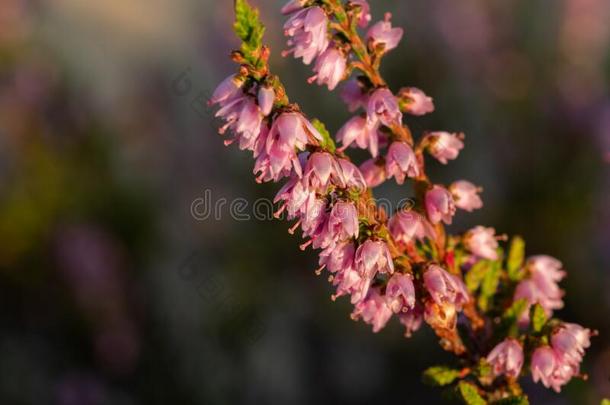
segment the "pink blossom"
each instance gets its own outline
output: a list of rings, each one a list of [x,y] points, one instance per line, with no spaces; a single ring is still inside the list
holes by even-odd
[[[448,190],[443,187],[435,184],[426,194],[425,199],[425,205],[429,220],[434,224],[436,224],[442,221],[446,224],[451,224],[453,215],[455,214],[456,208],[452,197]]]
[[[358,147],[362,149],[368,149],[374,158],[378,155],[379,136],[375,126],[372,127],[367,125],[367,121],[364,117],[356,116],[350,119],[339,131],[337,134],[337,141],[342,142],[343,145],[340,150],[344,150],[350,145],[355,142]]]
[[[236,75],[231,75],[222,81],[213,93],[212,97],[209,99],[208,103],[209,105],[220,104],[224,105],[228,101],[230,101],[234,97],[238,95],[243,95],[241,90],[245,81],[244,79],[239,77]]]
[[[412,277],[407,274],[395,273],[389,280],[386,289],[386,296],[388,304],[394,313],[406,312],[409,310],[414,308],[415,304],[415,289]]]
[[[359,83],[356,79],[354,79],[346,82],[346,84],[342,88],[340,94],[341,98],[348,106],[348,110],[352,112],[356,111],[358,108],[363,107],[367,104],[368,100],[368,94],[364,92]]]
[[[449,304],[454,305],[458,308],[469,301],[469,296],[465,286],[459,277],[449,273],[439,266],[433,264],[428,267],[424,274],[424,284],[431,297],[435,303],[442,307],[445,304]]]
[[[281,10],[281,13],[285,15],[293,13],[293,12],[301,10],[307,2],[307,0],[291,0],[283,6]]]
[[[417,302],[413,309],[409,310],[405,313],[403,312],[398,315],[400,323],[405,327],[405,337],[411,337],[412,333],[416,331],[420,328],[423,321],[423,308]]]
[[[333,156],[329,153],[325,152],[314,152],[309,158],[307,162],[304,174],[304,180],[308,187],[314,190],[324,191],[329,186],[331,175],[337,166]]]
[[[388,224],[390,232],[396,242],[411,243],[416,239],[423,240],[424,238],[435,239],[435,232],[433,228],[424,217],[417,213],[412,211],[407,211],[403,210],[398,212],[390,219]]]
[[[258,104],[260,108],[263,115],[268,116],[271,112],[274,104],[275,96],[275,90],[271,87],[262,86],[259,90],[257,95],[258,99]]]
[[[358,25],[363,28],[368,25],[372,18],[370,11],[370,6],[366,0],[351,0],[352,4],[360,7],[359,17],[358,21]]]
[[[326,202],[317,198],[309,198],[303,208],[300,219],[300,223],[304,238],[305,237],[318,238],[319,234],[325,229],[325,224],[327,224],[328,216],[326,212]],[[307,245],[306,243],[302,248]]]
[[[403,108],[407,113],[418,116],[433,112],[435,108],[431,97],[427,96],[422,90],[414,87],[408,87],[400,90],[399,97],[403,103]]]
[[[344,272],[351,269],[353,270],[353,263],[355,251],[355,247],[353,242],[343,242],[325,250],[320,253],[319,264],[322,268],[326,267],[331,273],[337,273]]]
[[[456,207],[466,211],[471,212],[476,209],[480,209],[483,205],[483,202],[478,194],[483,190],[481,188],[476,186],[470,182],[463,180],[454,182],[450,185],[449,190],[453,196]]]
[[[402,114],[399,108],[398,101],[391,91],[386,88],[379,88],[373,92],[369,98],[367,105],[367,123],[368,127],[372,127],[380,123],[388,127],[400,124],[402,120]]]
[[[377,159],[373,158],[366,161],[360,166],[360,170],[363,175],[368,187],[372,188],[376,187],[386,181],[386,175],[384,165],[380,164],[377,164]]]
[[[466,233],[464,240],[465,247],[471,252],[477,256],[486,259],[493,260],[497,260],[498,256],[497,252],[498,244],[495,234],[495,230],[492,228],[488,228],[481,226],[477,226]]]
[[[344,54],[340,50],[330,47],[317,59],[314,70],[317,73],[307,81],[310,83],[317,80],[318,85],[326,84],[329,90],[334,90],[338,84],[345,76],[347,65],[347,60]]]
[[[585,351],[590,345],[590,341],[591,331],[577,324],[571,323],[564,323],[561,327],[554,332],[551,338],[552,346],[559,358],[564,362],[574,367],[579,367],[585,353]]]
[[[253,150],[261,130],[263,116],[258,106],[252,97],[244,95],[225,102],[227,103],[216,113],[216,117],[222,117],[227,123],[218,131],[223,134],[230,129],[235,132],[237,138],[224,142],[228,145],[237,139],[240,141],[240,149],[246,149]]]
[[[344,240],[350,238],[357,238],[359,233],[359,229],[358,214],[356,208],[352,202],[340,202],[342,201],[335,203],[331,211],[328,224],[329,230],[333,235],[336,240]]]
[[[532,257],[528,259],[525,266],[529,273],[529,277],[521,281],[517,286],[514,296],[514,300],[525,299],[531,305],[538,303],[545,309],[547,316],[552,315],[553,311],[563,307],[563,291],[558,287],[558,282],[565,277],[565,272],[561,270],[561,262],[549,256],[540,255]],[[529,313],[526,311],[520,321],[523,325],[529,321]]]
[[[567,363],[563,363],[554,350],[548,346],[541,346],[536,349],[532,355],[531,366],[532,377],[534,382],[541,382],[547,388],[553,388],[556,392],[560,392],[561,386],[567,384],[578,371]]]
[[[336,294],[332,296],[333,300],[344,295],[351,295],[351,303],[356,304],[362,301],[367,295],[371,284],[372,278],[366,275],[361,275],[356,269],[349,268],[344,271],[336,274],[336,275],[333,279],[333,285],[337,286]]]
[[[389,147],[386,158],[386,173],[389,178],[394,177],[399,185],[403,184],[405,179],[407,176],[413,178],[419,176],[420,172],[419,166],[415,154],[410,146],[403,142],[393,142]]]
[[[523,350],[521,344],[516,340],[512,338],[507,338],[496,346],[488,355],[486,359],[491,365],[495,376],[506,375],[513,378],[516,378],[520,375],[524,360]]]
[[[392,274],[394,271],[394,266],[393,261],[386,243],[381,241],[374,241],[369,239],[357,248],[355,259],[356,268],[361,275],[366,275],[371,278],[378,273],[387,273]]]
[[[288,40],[288,46],[293,47],[281,54],[284,56],[294,52],[295,58],[303,58],[303,62],[308,65],[328,48],[329,44],[328,33],[328,19],[323,10],[319,7],[310,7],[297,12],[288,20],[284,26],[284,35],[292,38]]]
[[[313,191],[304,185],[300,178],[295,175],[293,175],[290,179],[279,191],[274,199],[274,204],[282,201],[283,203],[275,214],[278,218],[280,214],[285,211],[288,213],[288,218],[292,219],[300,215],[305,212],[307,202],[311,199],[315,199],[315,191]]]
[[[367,297],[363,300],[356,304],[355,308],[352,314],[352,318],[356,320],[361,317],[363,321],[373,326],[373,332],[376,333],[383,329],[391,317],[392,315],[392,311],[388,305],[384,297],[379,292],[377,288],[371,289]]]
[[[384,46],[384,51],[388,51],[397,47],[403,35],[403,28],[392,28],[391,21],[391,13],[386,13],[384,21],[380,21],[373,25],[368,31],[366,35],[367,41],[375,48],[380,45]]]
[[[338,164],[333,178],[336,185],[342,188],[351,188],[360,193],[366,190],[367,186],[363,176],[358,167],[348,160],[340,158],[336,160]]]
[[[451,133],[439,131],[430,133],[427,136],[429,144],[429,148],[428,149],[431,155],[443,164],[447,164],[449,160],[453,160],[458,157],[460,150],[462,150],[464,146],[463,140],[463,134]]]

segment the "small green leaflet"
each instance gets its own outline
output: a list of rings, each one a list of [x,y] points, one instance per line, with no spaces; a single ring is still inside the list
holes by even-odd
[[[427,384],[433,386],[444,386],[452,383],[455,379],[459,377],[461,371],[442,366],[435,366],[427,369],[423,374],[423,381]]]
[[[259,63],[259,55],[262,44],[262,40],[265,29],[259,18],[258,10],[249,5],[248,0],[235,0],[235,17],[234,30],[238,37],[242,40],[241,51],[248,62],[255,66]]]
[[[492,262],[490,267],[482,281],[481,285],[481,289],[478,302],[479,307],[484,311],[488,311],[490,301],[495,294],[500,280],[501,272],[501,265],[499,261],[494,261],[496,262]]]
[[[524,396],[515,396],[507,398],[506,398],[493,402],[493,405],[529,405],[529,401],[527,397],[528,396],[522,395]]]
[[[313,119],[311,122],[312,124],[318,131],[323,137],[322,148],[334,154],[336,148],[335,144],[329,132],[321,121],[317,119]]]
[[[540,332],[548,321],[546,314],[543,307],[539,304],[535,304],[530,311],[531,327],[534,332]]]
[[[468,272],[465,277],[466,286],[470,292],[474,292],[478,289],[486,274],[490,266],[490,262],[486,260],[480,260],[472,266],[472,267]]]
[[[515,236],[511,241],[507,262],[507,269],[510,280],[515,281],[520,281],[523,277],[523,273],[522,269],[524,260],[525,248],[525,243],[523,239],[519,236]]]
[[[468,382],[462,381],[458,384],[458,389],[462,399],[466,405],[486,405],[487,403],[480,395],[476,386]]]

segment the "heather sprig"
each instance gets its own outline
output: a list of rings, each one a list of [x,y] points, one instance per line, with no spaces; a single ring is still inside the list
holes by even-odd
[[[417,87],[405,87],[395,92],[388,87],[379,70],[384,56],[399,45],[404,30],[393,26],[388,12],[381,21],[373,22],[367,0],[291,0],[281,10],[288,17],[284,27],[288,49],[281,54],[299,58],[315,72],[307,81],[327,86],[331,91],[342,84],[341,95],[351,113],[356,113],[333,137],[321,120],[309,119],[297,104],[290,101],[279,78],[271,73],[269,63],[270,49],[262,44],[264,29],[257,12],[244,0],[235,0],[235,32],[243,43],[231,56],[241,67],[221,83],[209,101],[220,108],[216,115],[226,121],[220,132],[234,134],[224,142],[251,152],[255,160],[254,173],[258,182],[284,182],[274,200],[279,206],[276,216],[284,213],[293,223],[290,233],[300,230],[305,241],[300,247],[319,250],[318,275],[326,270],[336,291],[332,299],[347,295],[354,306],[351,318],[364,320],[378,333],[394,316],[405,328],[406,337],[419,329],[424,322],[434,330],[442,348],[455,355],[454,367],[434,366],[423,373],[425,382],[445,387],[468,404],[503,403],[528,403],[518,379],[531,372],[533,380],[557,391],[574,377],[582,377],[579,367],[594,331],[552,317],[554,311],[563,307],[563,293],[558,284],[566,275],[561,263],[550,256],[525,257],[525,243],[517,236],[506,246],[507,237],[488,227],[477,226],[459,235],[448,235],[444,226],[451,224],[458,209],[469,212],[482,207],[481,188],[463,179],[446,186],[432,181],[426,173],[426,159],[433,158],[445,165],[457,158],[464,147],[464,134],[432,130],[415,137],[405,120],[405,115],[423,115],[434,111],[433,100]],[[373,188],[392,178],[400,185],[410,182],[414,189],[413,204],[390,213],[374,204]],[[357,166],[346,154],[350,146],[368,150],[372,156]]]

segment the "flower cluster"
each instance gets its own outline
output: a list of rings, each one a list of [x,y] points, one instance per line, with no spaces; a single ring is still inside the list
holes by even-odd
[[[399,45],[404,30],[392,27],[390,13],[369,27],[372,18],[367,0],[292,0],[281,9],[288,19],[284,26],[289,48],[282,55],[292,55],[315,67],[309,83],[325,84],[332,91],[344,80],[341,96],[354,115],[338,131],[334,140],[320,121],[308,119],[296,104],[289,102],[279,78],[270,73],[268,65],[269,49],[261,44],[263,30],[256,12],[243,0],[236,0],[236,31],[244,43],[232,56],[241,66],[239,72],[222,82],[209,101],[220,108],[216,114],[227,122],[219,132],[234,134],[225,143],[237,143],[241,149],[251,151],[255,160],[254,171],[258,182],[285,182],[275,197],[278,217],[283,214],[294,223],[289,233],[299,230],[305,240],[301,247],[319,250],[319,274],[326,270],[335,289],[332,299],[348,295],[354,307],[351,318],[364,320],[377,333],[395,316],[410,335],[425,322],[435,331],[443,348],[460,356],[464,369],[437,380],[439,386],[458,380],[459,392],[470,392],[463,399],[470,404],[473,394],[483,400],[503,399],[521,395],[512,383],[523,374],[524,358],[531,358],[532,379],[556,390],[577,375],[592,332],[587,329],[552,318],[553,311],[562,307],[563,293],[557,284],[565,275],[560,262],[548,256],[534,256],[524,261],[522,239],[514,237],[506,253],[499,243],[505,239],[492,228],[477,226],[461,235],[448,235],[444,226],[451,224],[458,208],[468,212],[482,208],[481,188],[466,180],[458,180],[447,186],[432,182],[426,174],[427,156],[444,165],[457,158],[464,147],[464,134],[441,131],[425,132],[416,141],[402,114],[420,116],[434,111],[433,100],[416,87],[406,87],[394,94],[378,72],[382,56]],[[410,182],[414,189],[413,205],[389,214],[374,204],[372,189],[390,179],[400,185]],[[368,150],[370,157],[356,165],[345,153],[350,146]],[[358,29],[368,29],[362,36]]]

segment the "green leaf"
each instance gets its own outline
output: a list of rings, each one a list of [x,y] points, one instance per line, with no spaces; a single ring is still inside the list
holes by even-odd
[[[602,405],[610,405],[610,399],[602,399],[601,403],[599,404]]]
[[[506,310],[502,316],[502,320],[501,325],[498,331],[501,335],[505,335],[508,332],[517,332],[517,321],[528,308],[530,303],[525,299],[521,299],[516,301]],[[513,333],[508,334],[513,335]]]
[[[512,240],[510,245],[508,257],[507,262],[507,269],[509,278],[514,281],[520,281],[523,277],[523,272],[522,270],[524,261],[525,249],[525,243],[523,239],[519,236],[515,236]]]
[[[468,382],[462,381],[458,385],[458,389],[462,399],[465,404],[472,405],[486,405],[487,403],[480,395],[477,388],[474,384]]]
[[[320,134],[322,135],[323,139],[321,146],[324,149],[334,154],[336,148],[335,144],[329,132],[321,121],[317,119],[313,119],[311,122],[313,126],[317,129]]]
[[[452,383],[455,379],[459,377],[461,371],[442,366],[435,366],[427,369],[423,374],[423,381],[427,384],[433,386],[444,386]]]
[[[482,281],[478,304],[483,311],[487,311],[489,308],[489,304],[491,299],[495,294],[500,280],[501,272],[501,266],[499,261],[491,263],[489,270],[485,274],[485,276]]]
[[[259,14],[258,10],[254,8],[245,0],[235,0],[235,18],[234,29],[236,34],[242,41],[241,50],[246,60],[250,63],[255,65],[259,62],[260,50],[262,46],[262,40],[265,29],[259,18]]]
[[[492,403],[495,405],[529,405],[529,401],[527,396],[523,395],[524,396],[515,396],[501,399]]]
[[[543,307],[539,304],[536,304],[531,308],[530,312],[531,326],[534,332],[540,332],[545,325],[547,323],[548,319],[545,312]]]
[[[472,266],[472,267],[468,272],[465,277],[466,286],[470,292],[476,291],[479,287],[490,267],[490,262],[486,260],[480,260]]]

